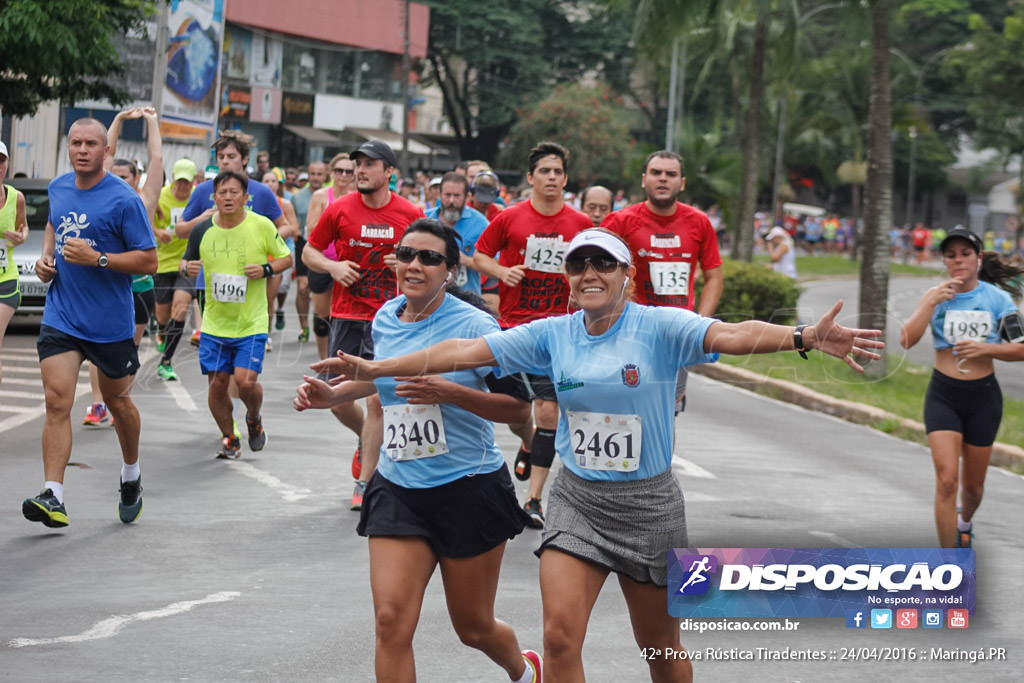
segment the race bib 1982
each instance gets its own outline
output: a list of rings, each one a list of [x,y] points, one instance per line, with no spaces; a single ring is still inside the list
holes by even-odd
[[[943,334],[947,341],[952,344],[967,340],[984,341],[994,330],[991,314],[986,311],[962,310],[946,310],[943,328]]]

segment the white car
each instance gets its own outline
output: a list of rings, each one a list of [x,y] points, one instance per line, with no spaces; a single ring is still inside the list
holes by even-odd
[[[41,282],[35,274],[35,264],[41,254],[44,233],[48,218],[49,204],[47,189],[50,181],[45,179],[30,179],[18,178],[9,180],[9,184],[19,191],[25,196],[27,221],[29,225],[29,235],[27,241],[14,249],[13,256],[19,272],[19,285],[23,300],[15,315],[40,315],[43,310],[48,284]]]

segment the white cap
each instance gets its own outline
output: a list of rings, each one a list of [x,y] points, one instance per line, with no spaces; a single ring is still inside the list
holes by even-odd
[[[626,243],[606,230],[591,228],[579,232],[571,241],[565,253],[565,258],[568,259],[573,252],[581,247],[590,246],[598,247],[609,254],[619,262],[625,265],[631,265],[632,261],[630,251]]]
[[[442,181],[442,176],[438,176],[433,178],[429,181],[428,187],[432,187],[436,185],[441,185]]]
[[[786,230],[779,226],[774,226],[765,238],[770,241],[776,237],[781,237],[785,238],[789,236]]]
[[[9,158],[8,150],[6,146],[6,144],[1,141],[0,142],[0,155],[2,155]]]

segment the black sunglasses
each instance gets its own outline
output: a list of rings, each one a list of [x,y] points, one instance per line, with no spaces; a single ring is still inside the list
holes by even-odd
[[[579,275],[585,272],[587,265],[590,265],[597,273],[606,274],[613,272],[622,265],[617,260],[610,256],[603,255],[578,258],[570,258],[565,260],[565,268],[568,275]]]
[[[420,263],[425,266],[438,266],[446,261],[446,256],[434,250],[419,250],[406,246],[397,246],[395,250],[395,255],[398,260],[403,263],[411,263],[415,258],[419,257]]]
[[[332,171],[337,174],[348,175],[354,175],[354,169],[337,168],[333,168]]]

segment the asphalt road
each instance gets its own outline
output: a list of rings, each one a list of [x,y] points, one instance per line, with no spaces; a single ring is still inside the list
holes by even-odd
[[[904,350],[899,344],[899,336],[902,325],[912,314],[925,291],[942,281],[942,274],[938,272],[934,278],[894,276],[890,278],[887,308],[888,317],[886,341],[890,364],[898,363],[905,359],[915,364],[930,367],[934,361],[934,353],[930,333],[926,334],[911,350]],[[845,302],[839,320],[848,325],[855,325],[858,308],[859,286],[857,278],[835,278],[803,283],[804,291],[798,305],[800,320],[807,322],[817,320],[822,314],[826,313],[837,300],[841,299]],[[1024,363],[996,361],[996,376],[1005,395],[1018,399],[1024,399]]]
[[[179,384],[155,380],[155,357],[148,339],[143,344],[144,364],[134,394],[143,416],[142,459],[145,509],[138,523],[123,526],[116,517],[119,458],[113,431],[75,428],[73,460],[65,484],[71,527],[54,531],[22,519],[19,503],[39,489],[41,398],[31,332],[16,328],[3,345],[5,381],[0,387],[0,680],[267,681],[371,681],[374,640],[366,542],[355,534],[356,514],[349,511],[351,436],[327,413],[297,414],[289,407],[293,389],[315,350],[295,342],[294,323],[277,336],[265,370],[267,449],[234,462],[216,461],[217,433],[205,405],[205,387],[191,346],[178,351]],[[931,515],[932,469],[926,448],[692,375],[688,409],[677,421],[677,472],[685,492],[691,544],[700,547],[927,547],[935,544]],[[683,643],[692,650],[839,649],[846,647],[1008,648],[1008,662],[699,661],[694,666],[699,681],[1019,680],[1024,614],[1020,567],[1024,565],[1024,532],[1018,522],[1024,479],[993,468],[977,520],[978,608],[967,631],[871,631],[846,629],[842,620],[802,620],[796,632],[683,633]],[[419,679],[474,683],[506,679],[484,656],[461,645],[450,626],[436,575],[428,589],[415,642]],[[584,653],[589,680],[600,682],[648,680],[615,580],[608,582],[592,616]],[[541,618],[535,550],[538,533],[529,530],[507,546],[495,613],[516,628],[523,647],[541,648]],[[500,444],[510,460],[517,446],[507,429],[499,428]],[[89,398],[82,394],[73,415],[83,415]]]

